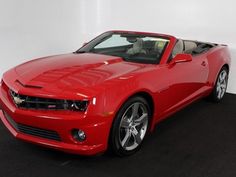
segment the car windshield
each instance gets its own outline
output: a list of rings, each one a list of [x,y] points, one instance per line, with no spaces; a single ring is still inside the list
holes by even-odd
[[[169,39],[157,36],[142,35],[134,33],[114,32],[108,32],[99,36],[75,52],[78,53],[93,53],[107,55],[122,57],[125,61],[143,63],[150,63],[154,64],[155,63],[159,64],[163,53],[169,42]]]

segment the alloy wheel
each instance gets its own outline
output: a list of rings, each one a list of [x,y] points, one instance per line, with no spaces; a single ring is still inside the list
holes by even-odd
[[[228,78],[227,74],[228,75],[226,70],[222,70],[221,73],[220,73],[217,81],[216,92],[217,97],[219,100],[222,99],[226,91],[227,85],[227,76]]]
[[[135,102],[127,108],[122,117],[119,128],[119,140],[121,145],[125,150],[130,151],[134,150],[136,148],[140,145],[144,138],[148,127],[148,111],[146,107],[143,103],[139,102]]]

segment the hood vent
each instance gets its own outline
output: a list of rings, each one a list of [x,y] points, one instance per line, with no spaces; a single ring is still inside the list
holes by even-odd
[[[15,82],[24,87],[28,88],[32,88],[39,89],[44,88],[42,86],[38,86],[32,85],[24,84],[18,80],[15,81]]]

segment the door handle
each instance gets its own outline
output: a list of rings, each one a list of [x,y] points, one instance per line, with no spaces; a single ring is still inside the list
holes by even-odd
[[[204,60],[201,64],[202,66],[206,66],[206,62]]]

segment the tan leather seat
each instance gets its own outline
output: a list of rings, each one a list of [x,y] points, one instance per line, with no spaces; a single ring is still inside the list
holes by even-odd
[[[138,38],[136,42],[134,43],[132,48],[130,48],[127,52],[127,54],[131,55],[140,54],[141,53],[146,54],[146,52],[143,48],[143,40],[139,38]]]
[[[191,53],[197,46],[197,44],[195,42],[191,41],[184,41],[184,47],[185,45],[184,49],[185,47],[184,52],[185,53],[191,54]]]
[[[183,40],[179,39],[178,40],[178,41],[175,46],[172,53],[172,55],[174,58],[177,54],[185,52],[183,51],[184,49],[184,45]]]

